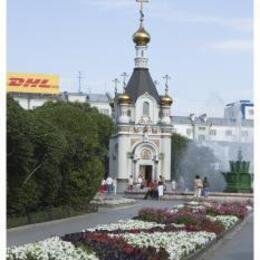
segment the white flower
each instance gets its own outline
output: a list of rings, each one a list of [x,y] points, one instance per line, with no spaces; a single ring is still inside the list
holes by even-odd
[[[229,215],[223,215],[213,216],[207,215],[207,219],[208,218],[212,221],[218,221],[222,223],[224,225],[225,229],[226,230],[230,228],[236,223],[239,221],[239,218],[235,216]]]
[[[109,224],[99,225],[94,228],[90,228],[86,230],[92,232],[98,230],[106,230],[111,231],[119,229],[123,230],[142,229],[148,229],[156,227],[159,227],[164,228],[165,226],[164,224],[160,224],[153,222],[149,222],[137,220],[128,219],[130,220],[120,220],[116,223]]]
[[[42,260],[47,260],[51,259],[60,260],[99,260],[94,254],[88,254],[80,248],[76,248],[72,243],[63,241],[58,237],[53,237],[39,242],[27,244],[23,246],[11,247],[7,248],[7,260],[23,260],[27,259]]]
[[[140,248],[144,248],[150,246],[151,246],[159,250],[160,247],[164,248],[170,255],[170,259],[175,260],[181,259],[183,257],[195,251],[199,248],[204,246],[212,240],[216,238],[216,234],[207,232],[191,232],[181,231],[179,232],[166,232],[144,233],[142,232],[138,234],[119,234],[121,235],[110,234],[111,237],[122,237],[127,240],[129,244],[136,246]]]

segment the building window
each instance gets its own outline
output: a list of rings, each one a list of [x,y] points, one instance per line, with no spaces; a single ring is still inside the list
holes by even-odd
[[[144,102],[143,105],[143,115],[145,116],[149,116],[149,102]]]
[[[226,136],[232,136],[232,130],[226,130],[225,133]]]
[[[206,130],[206,127],[199,127],[198,129],[203,131]]]
[[[242,137],[248,137],[248,131],[242,131],[241,133]]]
[[[206,137],[205,139],[205,135],[199,135],[198,138],[199,141],[205,141]]]
[[[211,129],[210,131],[210,135],[216,136],[217,134],[217,130],[215,129]]]
[[[127,116],[130,117],[131,117],[131,110],[128,110],[127,112]]]
[[[192,129],[191,128],[187,128],[186,130],[186,134],[189,135],[191,135],[192,131]]]

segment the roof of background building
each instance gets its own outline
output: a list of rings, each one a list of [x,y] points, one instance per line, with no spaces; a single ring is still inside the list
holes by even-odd
[[[217,126],[238,126],[238,122],[235,120],[228,119],[224,118],[210,117],[204,122],[200,117],[195,117],[194,122],[197,125],[212,125],[210,124]],[[188,116],[173,116],[172,119],[173,124],[177,125],[184,124],[190,125],[191,123],[192,122],[190,117]],[[253,120],[242,120],[241,123],[242,126],[254,127],[253,126],[254,123]]]
[[[146,93],[146,92],[150,95],[155,98],[155,99],[158,103],[160,102],[160,98],[155,85],[152,79],[148,69],[140,68],[135,68],[126,88],[126,93],[130,96],[131,100],[131,101],[135,103],[138,97]]]
[[[230,103],[225,106],[234,106],[236,104],[245,105],[254,106],[254,104],[249,100],[238,100],[240,101]]]
[[[104,94],[88,94],[87,97],[88,100],[94,102],[110,102],[112,98],[111,97],[108,93]]]
[[[103,103],[103,102],[105,103],[110,102],[112,98],[111,97],[109,94],[110,93],[100,94],[91,94],[80,92],[63,92],[64,95],[69,96],[79,96],[83,97],[85,96],[87,101],[94,102],[98,102]]]

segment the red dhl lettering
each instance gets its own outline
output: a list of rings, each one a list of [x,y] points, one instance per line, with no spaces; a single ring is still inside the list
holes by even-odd
[[[48,84],[49,82],[49,80],[47,79],[29,78],[25,79],[27,78],[10,77],[12,78],[9,78],[8,86],[19,87],[23,87],[29,88],[31,87],[48,88],[52,87]]]

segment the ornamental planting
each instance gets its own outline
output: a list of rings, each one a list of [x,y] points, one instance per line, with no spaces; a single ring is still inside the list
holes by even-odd
[[[7,249],[7,260],[67,260],[94,260],[98,259],[105,260],[115,259],[138,260],[180,260],[206,247],[220,236],[224,232],[235,226],[240,221],[252,210],[252,205],[248,203],[218,203],[213,201],[199,204],[192,203],[176,206],[170,209],[163,209],[145,208],[139,211],[138,215],[134,219],[120,220],[116,223],[99,225],[94,228],[89,228],[77,233],[65,235],[63,238],[56,237],[18,247],[11,247]]]

